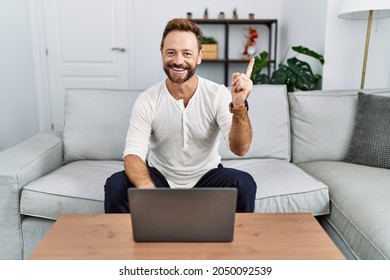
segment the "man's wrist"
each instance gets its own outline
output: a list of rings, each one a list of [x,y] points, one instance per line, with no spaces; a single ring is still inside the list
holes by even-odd
[[[234,107],[233,103],[232,101],[229,105],[229,111],[234,114],[244,114],[248,112],[249,110],[249,106],[247,100],[245,100],[245,102],[242,106],[238,107]]]
[[[155,189],[155,186],[153,185],[141,185],[143,186],[138,186],[135,188],[142,189]]]

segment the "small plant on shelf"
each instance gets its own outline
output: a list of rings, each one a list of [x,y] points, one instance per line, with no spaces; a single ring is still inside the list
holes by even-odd
[[[204,36],[202,37],[203,53],[203,59],[206,60],[211,60],[218,59],[218,43],[216,39],[214,37],[210,36]]]
[[[221,11],[218,16],[218,19],[225,19],[225,13]]]
[[[233,10],[233,19],[238,19],[238,15],[237,10],[235,7]]]
[[[214,37],[210,36],[203,36],[202,39],[202,44],[218,44],[217,40]]]
[[[203,17],[205,18],[203,19],[208,19],[208,8],[205,8]]]

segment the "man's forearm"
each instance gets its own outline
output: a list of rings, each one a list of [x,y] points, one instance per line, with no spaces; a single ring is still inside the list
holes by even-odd
[[[251,144],[252,138],[252,129],[250,120],[246,109],[241,113],[233,113],[231,130],[229,137],[229,145],[232,152],[240,156],[244,156],[248,151]]]
[[[248,105],[246,101],[252,90],[253,86],[252,80],[250,79],[255,61],[255,59],[251,58],[245,73],[239,73],[237,72],[232,74],[232,84],[231,88],[232,98],[232,102],[230,105],[230,112],[233,113],[231,130],[229,137],[229,143],[231,151],[239,156],[243,156],[248,152],[252,139],[252,129],[248,113]]]
[[[124,159],[124,166],[125,172],[128,177],[130,181],[135,187],[146,188],[153,188],[155,187],[153,182],[149,174],[148,168],[147,167],[145,163],[142,159],[135,155],[127,155]]]

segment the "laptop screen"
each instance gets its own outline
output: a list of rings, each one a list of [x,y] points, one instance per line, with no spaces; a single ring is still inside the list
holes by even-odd
[[[142,189],[130,188],[128,192],[133,233],[133,237],[135,241],[163,242],[194,242],[198,241],[205,242],[224,242],[233,240],[234,232],[234,223],[237,195],[237,190],[233,188],[204,188],[182,189]]]

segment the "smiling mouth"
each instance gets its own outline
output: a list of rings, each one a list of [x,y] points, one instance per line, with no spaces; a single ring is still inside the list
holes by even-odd
[[[172,66],[170,66],[170,67],[173,71],[181,73],[182,72],[186,71],[188,69],[184,67]]]
[[[185,64],[186,63],[182,64],[168,63],[170,64],[167,64],[163,67],[164,71],[169,79],[173,82],[176,83],[183,83],[187,81],[194,75],[194,70],[196,69],[192,69],[189,65]]]

